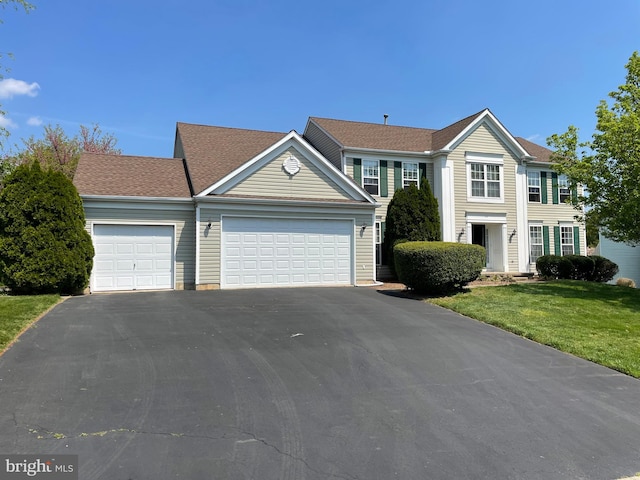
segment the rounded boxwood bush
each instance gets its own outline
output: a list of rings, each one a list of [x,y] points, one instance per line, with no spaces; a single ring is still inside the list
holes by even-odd
[[[543,255],[545,256],[538,257],[536,261],[536,267],[538,272],[542,277],[556,279],[568,279],[572,277],[573,265],[570,260],[566,257],[555,255]]]
[[[618,265],[604,257],[598,256],[566,255],[567,256],[548,255],[537,258],[536,264],[539,274],[544,277],[558,279],[570,279],[599,282],[609,282],[618,272]]]
[[[399,280],[409,288],[421,293],[439,293],[459,289],[478,278],[486,262],[486,252],[484,248],[478,245],[449,242],[407,242],[399,244],[394,247],[394,257],[396,270]]]
[[[570,277],[571,279],[578,280],[589,281],[593,276],[594,269],[595,267],[595,263],[593,259],[587,256],[577,255],[568,255],[564,257],[571,262],[573,268]]]
[[[83,206],[75,186],[61,172],[43,171],[38,162],[20,166],[4,180],[4,186],[0,194],[0,276],[13,293],[74,293],[87,287],[93,261],[94,250],[90,236],[86,230]]]
[[[611,281],[618,272],[619,268],[617,264],[610,260],[606,258],[601,256],[594,255],[590,257],[594,262],[594,270],[592,276],[589,280],[603,283]]]

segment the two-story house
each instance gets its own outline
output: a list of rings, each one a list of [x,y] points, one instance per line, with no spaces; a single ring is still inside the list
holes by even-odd
[[[378,278],[387,206],[396,190],[427,180],[438,200],[444,241],[478,243],[487,248],[487,270],[498,272],[533,272],[536,258],[545,253],[567,254],[585,252],[584,227],[574,221],[574,209],[565,202],[571,195],[565,180],[552,172],[547,149],[511,135],[488,109],[439,130],[434,130],[310,117],[303,136],[295,132],[271,132],[182,123],[177,123],[173,158],[82,154],[74,180],[84,204],[86,223],[96,250],[90,284],[92,291],[195,288],[199,289],[326,285],[372,285]]]
[[[568,202],[572,195],[566,179],[551,170],[550,150],[519,137],[514,137],[489,110],[486,109],[439,130],[394,126],[384,123],[376,124],[312,117],[307,121],[304,137],[338,168],[351,177],[382,205],[376,212],[376,241],[378,251],[384,235],[386,210],[395,190],[427,180],[439,203],[443,241],[480,244],[487,249],[487,271],[521,273],[535,272],[535,259],[544,254],[554,253],[560,255],[585,252],[585,227],[575,220],[575,210]]]

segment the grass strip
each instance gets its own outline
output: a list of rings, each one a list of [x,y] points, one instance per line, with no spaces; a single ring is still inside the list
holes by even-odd
[[[30,325],[45,312],[60,301],[60,296],[56,294],[49,295],[40,295],[18,296],[0,295],[0,354]]]
[[[476,288],[449,297],[431,298],[430,302],[530,339],[627,374],[640,378],[640,290],[612,285],[575,281],[556,281]]]

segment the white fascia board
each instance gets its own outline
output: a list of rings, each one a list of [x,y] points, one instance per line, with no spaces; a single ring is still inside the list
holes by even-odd
[[[196,196],[196,198],[201,199],[214,194],[222,194],[246,178],[264,164],[272,160],[290,147],[295,147],[306,153],[305,157],[315,165],[332,180],[356,200],[364,200],[373,205],[377,204],[375,199],[363,189],[357,186],[310,144],[295,131],[291,131],[288,135],[235,170]]]
[[[312,156],[310,160],[333,181],[347,191],[355,195],[354,199],[365,199],[372,204],[377,205],[376,200],[364,189],[357,185],[332,163],[322,155],[319,151],[303,138],[296,134],[297,139],[301,144]],[[329,169],[328,172],[321,167],[325,167]]]
[[[165,209],[169,208],[173,210],[194,210],[194,202],[193,198],[178,198],[156,197],[115,196],[93,195],[82,195],[80,196],[84,206],[89,206],[93,208],[113,208],[117,204],[117,208],[130,209],[138,208],[149,209]]]
[[[527,160],[526,163],[527,165],[538,166],[545,166],[549,168],[553,168],[556,164],[555,162],[537,161],[533,160]]]
[[[520,160],[530,155],[509,132],[495,116],[486,108],[477,118],[444,147],[445,150],[452,150],[479,126],[483,123],[486,123],[512,150]]]

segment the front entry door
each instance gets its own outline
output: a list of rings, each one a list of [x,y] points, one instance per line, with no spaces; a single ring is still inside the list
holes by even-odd
[[[472,244],[479,245],[485,248],[486,252],[486,266],[488,266],[490,262],[489,261],[489,239],[487,230],[486,225],[482,224],[472,224]]]

